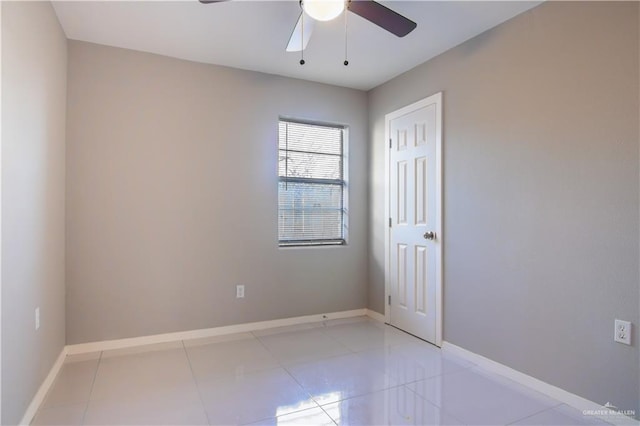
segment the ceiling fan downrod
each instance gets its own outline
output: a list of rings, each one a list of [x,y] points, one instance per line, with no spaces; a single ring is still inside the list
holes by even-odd
[[[301,16],[301,58],[299,62],[301,66],[305,64],[304,55],[304,11]],[[300,0],[300,4],[302,8],[302,0]]]
[[[348,30],[348,14],[344,12],[344,20],[345,24],[344,28],[345,34],[345,59],[343,63],[345,67],[349,65],[348,56],[348,36],[347,38]]]

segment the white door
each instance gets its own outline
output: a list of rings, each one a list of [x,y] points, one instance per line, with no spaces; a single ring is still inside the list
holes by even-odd
[[[441,346],[441,290],[442,286],[441,261],[442,242],[441,227],[441,163],[442,123],[441,93],[416,103],[386,116],[389,140],[388,171],[389,230],[387,241],[388,268],[387,273],[388,320],[390,324],[437,345]]]

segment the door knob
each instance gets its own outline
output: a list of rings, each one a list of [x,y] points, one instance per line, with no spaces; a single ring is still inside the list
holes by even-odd
[[[434,240],[435,238],[435,233],[431,231],[429,231],[424,233],[423,237],[428,240]]]

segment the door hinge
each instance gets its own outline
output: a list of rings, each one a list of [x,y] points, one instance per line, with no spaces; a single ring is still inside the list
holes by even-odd
[[[389,147],[391,150],[392,146],[392,140],[390,137],[389,142]]]
[[[388,298],[388,305],[391,305],[391,295],[389,295]]]
[[[388,222],[388,226],[391,227],[392,227],[392,218],[389,218]]]

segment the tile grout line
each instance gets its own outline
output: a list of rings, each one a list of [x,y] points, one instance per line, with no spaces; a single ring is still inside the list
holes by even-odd
[[[98,371],[102,360],[102,356],[104,351],[100,351],[100,353],[96,367],[93,377],[88,397],[82,417],[81,424],[83,425],[85,424],[85,420],[89,405],[91,401],[91,397],[94,387],[97,376]]]
[[[333,418],[326,412],[318,402],[314,399],[312,394],[299,382],[287,368],[283,365],[282,368],[303,391],[309,396],[316,406],[316,407],[321,409],[331,420],[333,422],[337,424]]]
[[[432,376],[426,377],[419,379],[408,381],[394,386],[390,386],[389,389],[401,386],[406,386],[442,377],[446,375],[453,374],[458,374],[470,369],[474,366],[468,366],[470,367],[465,367],[457,370],[439,373]],[[418,394],[422,398],[426,400],[425,398]],[[418,393],[412,390],[413,393]],[[434,402],[433,404],[437,406]]]
[[[209,425],[213,425],[210,418],[205,406],[204,401],[201,394],[197,379],[196,379],[188,352],[185,345],[184,340],[181,340],[182,347],[183,349],[189,365],[189,367],[195,387],[204,412],[206,418]]]
[[[321,332],[338,345],[353,354],[358,352],[354,350],[340,342],[337,338],[335,338],[328,333],[326,331],[327,327],[333,327],[325,324],[327,323],[323,321],[321,327],[318,327],[322,329]],[[337,324],[340,325],[342,324]]]
[[[258,342],[273,358],[276,361],[280,367],[284,369],[284,367],[282,363],[269,349],[262,341],[259,336],[255,335],[255,332],[251,331],[250,333]]]
[[[329,418],[336,426],[338,425],[337,420],[333,419],[329,414],[324,408],[323,406],[319,405],[319,407]]]
[[[303,391],[308,394],[311,399],[316,405],[316,407],[321,409],[329,418],[336,426],[337,423],[322,407],[313,397],[310,393],[293,375],[281,361],[271,352],[261,340],[261,339],[252,332],[251,333],[259,343],[271,354],[278,363],[282,369],[286,372]]]
[[[566,404],[560,403],[559,404],[549,407],[546,408],[531,414],[515,420],[507,424],[508,425],[512,425],[523,420],[528,419],[539,414],[543,413],[547,411],[553,410],[558,407]]]
[[[452,417],[454,419],[459,422],[461,422],[458,424],[466,424],[466,423],[462,421],[455,416],[453,414],[446,410],[435,402],[431,401],[426,398],[422,396],[412,389],[407,385],[403,385],[408,391],[412,393],[418,398],[432,405],[438,409],[440,411],[448,416]],[[418,383],[416,382],[418,381],[410,383]]]
[[[381,389],[370,391],[359,394],[349,396],[339,400],[321,405],[320,408],[323,408],[325,406],[331,405],[358,398],[364,397],[378,393],[400,388],[406,386],[403,384],[395,384],[397,385],[392,385]]]
[[[314,361],[307,360],[290,362],[289,365],[298,365],[305,364],[313,362],[320,360],[328,359],[348,355],[356,354],[359,352],[353,350],[342,343],[330,335],[323,330],[319,330],[322,334],[347,351],[346,353],[329,355],[318,359]],[[262,342],[261,337],[267,337],[279,334],[290,333],[288,332],[278,333],[270,335],[264,336],[259,336],[255,335],[253,331],[248,332],[253,335],[259,342],[274,358],[282,368],[286,370],[286,368],[283,361],[282,361]],[[310,329],[297,330],[293,330],[289,332],[292,332],[314,330],[326,328],[325,321],[322,321],[323,326],[308,328]]]

